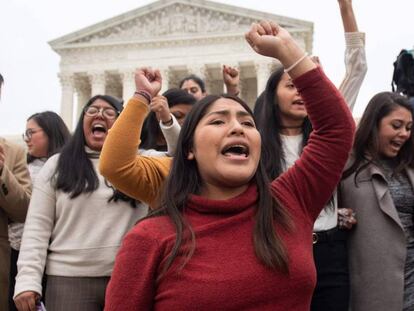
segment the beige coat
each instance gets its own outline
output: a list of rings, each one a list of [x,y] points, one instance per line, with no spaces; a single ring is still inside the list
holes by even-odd
[[[354,209],[358,223],[351,233],[348,240],[351,290],[351,300],[350,305],[352,311],[401,311],[403,307],[404,281],[404,273],[406,257],[406,241],[403,227],[389,191],[385,177],[378,167],[372,164],[358,174],[356,187],[354,181],[355,173],[342,182],[340,186],[340,199],[339,206]],[[414,188],[414,170],[408,168],[407,173],[411,183]]]
[[[0,145],[3,146],[5,154],[5,164],[0,176],[0,310],[8,310],[7,300],[8,296],[10,258],[10,248],[8,240],[8,219],[19,222],[24,222],[30,198],[31,188],[30,176],[27,168],[26,159],[26,154],[24,148],[0,138]]]

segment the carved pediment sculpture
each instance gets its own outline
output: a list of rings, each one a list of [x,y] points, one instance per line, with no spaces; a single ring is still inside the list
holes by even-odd
[[[255,19],[205,9],[179,3],[175,3],[167,7],[132,19],[121,23],[117,25],[76,40],[70,43],[96,43],[102,41],[115,41],[142,40],[155,38],[159,39],[163,37],[180,37],[188,35],[200,34],[203,35],[208,34],[221,33],[244,32]]]
[[[205,0],[159,0],[149,5],[118,16],[104,22],[96,24],[52,41],[50,43],[53,48],[60,48],[81,46],[85,44],[107,44],[123,42],[142,42],[155,40],[159,41],[178,38],[205,37],[227,34],[242,34],[248,29],[252,22],[265,18],[275,20],[291,31],[297,30],[302,31],[312,30],[312,23],[232,6],[212,2]]]

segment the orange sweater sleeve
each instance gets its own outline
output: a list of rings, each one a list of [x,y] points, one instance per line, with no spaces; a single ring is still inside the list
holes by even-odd
[[[100,172],[115,188],[136,199],[152,206],[156,200],[170,169],[172,158],[166,157],[152,157],[140,156],[138,153],[141,132],[144,121],[149,112],[149,108],[147,104],[135,98],[131,98],[125,108],[109,131],[104,144],[101,154],[99,168]]]

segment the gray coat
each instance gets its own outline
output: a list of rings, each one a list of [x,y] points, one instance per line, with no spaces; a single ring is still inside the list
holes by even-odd
[[[403,307],[404,283],[404,273],[407,249],[405,234],[397,211],[395,207],[384,175],[378,167],[371,164],[357,175],[357,188],[354,183],[355,173],[340,183],[340,199],[339,206],[354,209],[358,223],[350,234],[348,242],[348,251],[350,270],[351,296],[350,306],[352,311],[401,311]],[[407,174],[412,185],[414,186],[414,170],[406,169]]]

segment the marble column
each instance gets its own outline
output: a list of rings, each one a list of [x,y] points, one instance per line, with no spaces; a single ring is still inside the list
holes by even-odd
[[[135,71],[131,69],[132,70],[125,70],[121,72],[122,86],[122,97],[125,103],[133,96],[136,89],[135,84]]]
[[[85,105],[90,98],[91,96],[91,91],[90,87],[87,83],[83,82],[79,82],[76,86],[77,100],[78,100],[76,114],[77,121]]]
[[[73,101],[74,97],[74,79],[73,74],[69,73],[59,73],[59,77],[62,89],[61,104],[60,111],[60,115],[66,124],[70,131],[73,127],[73,111],[74,105]]]
[[[256,74],[257,84],[257,96],[259,96],[265,89],[267,82],[268,79],[271,73],[271,71],[273,67],[273,63],[269,62],[258,62],[260,63],[255,63]]]
[[[170,71],[168,67],[163,67],[165,68],[160,68],[160,72],[162,77],[162,86],[160,91],[159,94],[162,94],[169,89],[170,79]]]
[[[92,72],[88,74],[91,86],[91,96],[100,95],[104,95],[106,92],[106,84],[105,73],[101,71],[95,71],[97,72]]]
[[[207,77],[207,70],[204,64],[190,64],[188,67],[190,75],[191,74],[193,74],[197,76],[203,80],[204,82]]]

